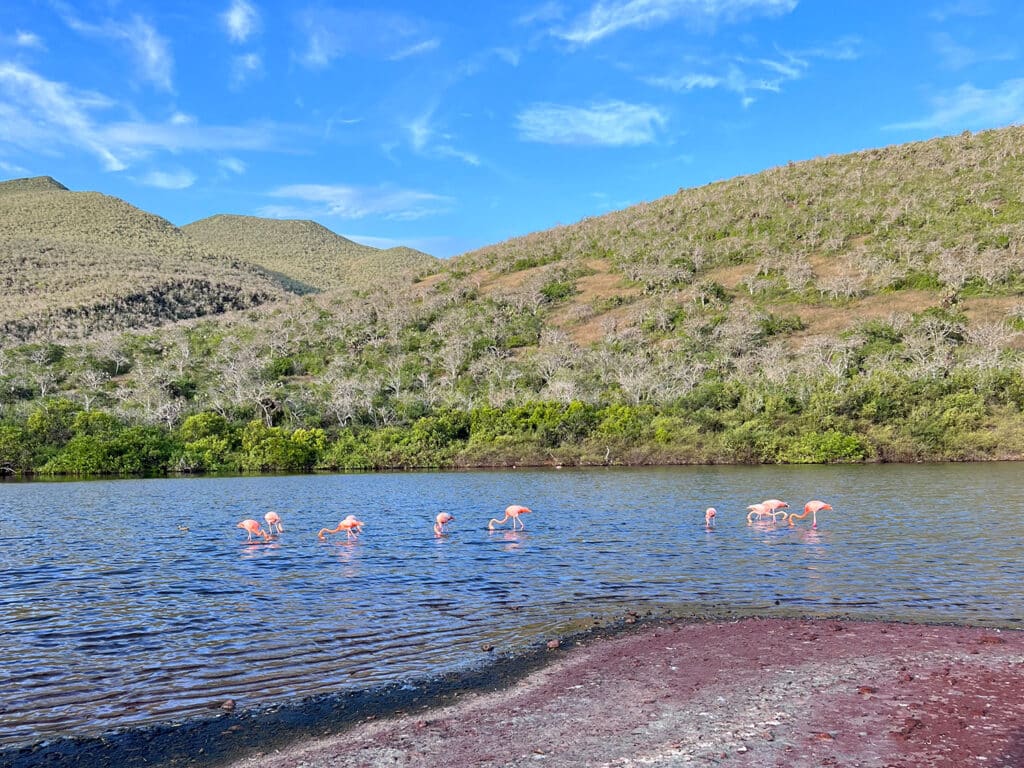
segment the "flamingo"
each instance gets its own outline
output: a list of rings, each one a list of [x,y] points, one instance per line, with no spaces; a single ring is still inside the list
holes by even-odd
[[[748,523],[768,517],[775,523],[780,515],[784,522],[787,517],[787,513],[778,511],[783,508],[788,508],[789,504],[777,499],[770,499],[759,503],[748,506]]]
[[[445,525],[455,520],[455,517],[449,513],[445,512],[441,512],[436,517],[433,529],[436,536],[442,536],[445,532]]]
[[[717,513],[714,507],[710,507],[706,509],[705,518],[705,523],[708,528],[714,527],[715,523],[715,518]]]
[[[771,513],[773,521],[775,521],[776,516],[781,515],[783,521],[787,519],[787,514],[783,512],[779,512],[779,510],[789,508],[789,505],[783,501],[776,499],[769,499],[762,502],[766,510]]]
[[[338,523],[336,529],[330,529],[324,528],[319,531],[318,537],[321,541],[325,539],[325,533],[338,533],[344,530],[348,539],[357,539],[364,523],[356,519],[355,516],[351,514]]]
[[[488,525],[488,530],[494,530],[494,525],[497,524],[501,525],[511,518],[513,523],[512,530],[516,530],[516,522],[518,522],[522,530],[525,530],[525,525],[520,518],[520,515],[533,512],[529,508],[519,505],[510,505],[505,510],[504,516],[500,521],[496,519],[491,519]]]
[[[263,516],[268,526],[268,530],[272,533],[275,533],[275,527],[277,533],[283,533],[283,526],[279,514],[274,511],[270,511]]]
[[[794,520],[806,518],[808,514],[812,515],[812,529],[817,529],[816,514],[817,511],[828,510],[834,509],[827,503],[820,500],[813,500],[808,502],[804,507],[804,511],[799,514],[794,513],[789,515],[789,525],[794,527]]]
[[[246,519],[238,523],[236,527],[243,529],[247,532],[249,542],[253,542],[253,536],[262,536],[265,541],[270,541],[270,536],[263,530],[258,521],[251,519]]]

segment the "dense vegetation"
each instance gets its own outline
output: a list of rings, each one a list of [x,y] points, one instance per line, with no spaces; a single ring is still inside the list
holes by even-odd
[[[1011,128],[798,163],[692,190],[601,217],[517,239],[433,265],[412,253],[409,279],[373,280],[313,285],[301,253],[277,244],[273,261],[219,248],[188,239],[203,255],[247,266],[283,291],[236,308],[229,305],[143,330],[127,309],[120,328],[75,335],[57,329],[4,339],[0,355],[0,472],[74,474],[440,467],[548,463],[817,462],[1018,459],[1024,456],[1024,128]],[[331,244],[332,232],[290,224]],[[14,235],[0,244],[5,264]]]

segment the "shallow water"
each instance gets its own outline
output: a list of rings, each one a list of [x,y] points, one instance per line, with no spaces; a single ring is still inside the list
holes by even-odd
[[[485,659],[484,644],[503,650],[524,646],[571,626],[620,617],[626,610],[695,613],[722,607],[756,615],[795,613],[1018,627],[1024,617],[1024,467],[1014,464],[550,470],[1,484],[0,492],[0,629],[7,652],[0,657],[0,746],[205,714],[228,698],[247,706],[416,678],[475,665]],[[819,514],[819,528],[746,524],[746,505],[770,497],[787,499],[795,509],[812,497],[827,500],[835,509]],[[248,544],[236,521],[262,517],[269,508],[281,513],[286,531],[271,543]],[[511,502],[529,505],[525,532],[486,531],[487,520]],[[352,512],[367,523],[360,540],[317,541],[316,532]],[[433,537],[432,516],[442,509],[456,515],[448,536]],[[715,531],[705,531],[702,510],[711,504],[719,510]]]

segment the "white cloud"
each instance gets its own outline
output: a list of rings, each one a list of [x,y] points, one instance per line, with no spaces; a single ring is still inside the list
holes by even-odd
[[[260,17],[254,6],[245,0],[232,0],[230,7],[221,16],[221,20],[231,41],[237,43],[243,43],[252,35],[258,31],[260,24]]]
[[[144,185],[170,190],[176,190],[185,189],[192,186],[196,180],[196,176],[187,170],[181,170],[172,172],[153,171],[145,175],[141,180]]]
[[[270,150],[281,143],[282,126],[271,123],[260,123],[242,126],[200,124],[194,117],[176,112],[166,122],[128,121],[100,122],[98,114],[117,105],[100,93],[76,91],[66,84],[48,80],[33,71],[12,63],[0,63],[0,141],[33,153],[52,155],[67,149],[83,150],[98,157],[107,171],[124,171],[130,164],[155,152]]]
[[[538,23],[547,23],[560,20],[564,18],[565,10],[560,2],[547,2],[519,16],[516,20],[517,24],[527,25]]]
[[[440,39],[433,38],[410,46],[393,54],[388,57],[390,61],[397,61],[430,52],[440,47]]]
[[[952,91],[935,96],[932,100],[932,113],[917,120],[887,125],[886,130],[931,130],[947,132],[956,132],[967,129],[986,129],[1024,122],[1024,79],[1010,79],[991,89],[980,89],[970,84],[963,84]]]
[[[519,133],[523,140],[550,144],[608,146],[638,145],[654,141],[657,128],[667,122],[666,117],[655,107],[643,104],[631,104],[619,101],[610,101],[585,107],[577,107],[546,103],[535,104],[522,112],[517,117]]]
[[[107,170],[116,171],[125,169],[126,165],[117,155],[117,149],[96,127],[90,115],[90,111],[111,107],[112,103],[100,95],[92,92],[76,92],[65,84],[48,80],[32,71],[10,63],[2,63],[0,67],[0,96],[7,99],[0,102],[0,139],[27,150],[52,154],[57,148],[70,146],[84,149],[99,157]]]
[[[64,21],[74,30],[89,36],[118,40],[127,44],[135,56],[140,74],[146,79],[162,90],[172,91],[173,56],[171,55],[168,42],[152,26],[139,16],[133,16],[130,22],[107,21],[100,25],[89,24],[67,14]]]
[[[996,43],[988,39],[982,49],[975,49],[958,43],[948,33],[937,33],[932,38],[932,46],[942,60],[945,67],[954,70],[963,69],[982,62],[999,61],[1008,61],[1016,58],[1016,53],[1006,49],[996,50]]]
[[[247,165],[240,159],[233,157],[225,157],[218,160],[218,166],[223,170],[238,175],[244,174],[247,169]]]
[[[408,122],[406,126],[411,147],[416,153],[427,156],[457,159],[474,166],[478,166],[482,163],[477,155],[454,147],[450,142],[452,136],[448,134],[438,134],[433,124],[435,110],[432,108]]]
[[[306,10],[298,18],[298,25],[306,40],[306,49],[299,57],[302,63],[311,68],[323,68],[330,65],[332,61],[350,55],[356,55],[382,59],[402,58],[431,50],[439,46],[439,41],[428,35],[425,24],[410,16],[380,11],[355,11],[331,9]]]
[[[277,141],[279,129],[276,125],[267,123],[247,126],[205,126],[197,122],[179,123],[172,120],[165,123],[137,121],[111,123],[101,129],[101,134],[115,145],[132,150],[161,150],[173,152],[213,150],[269,150]]]
[[[19,47],[28,48],[34,48],[44,50],[45,48],[41,38],[37,34],[20,30],[15,32],[14,40],[14,44]]]
[[[260,75],[263,71],[262,59],[258,54],[250,53],[234,57],[232,61],[231,74],[231,86],[236,89],[241,87],[252,78]]]
[[[986,0],[955,0],[934,9],[928,14],[932,19],[939,22],[943,22],[952,17],[962,16],[971,17],[980,17],[989,15],[993,12],[990,2]]]
[[[3,171],[8,177],[20,177],[29,175],[29,171],[25,168],[21,166],[3,161],[0,161],[0,171]]]
[[[722,21],[731,22],[747,16],[762,15],[779,15],[793,11],[799,0],[600,0],[567,27],[551,30],[554,35],[576,44],[587,45],[629,27],[649,28],[681,18],[700,24],[712,24]]]
[[[828,46],[794,52],[777,50],[774,58],[763,57],[753,60],[742,57],[731,57],[719,62],[705,62],[703,66],[713,71],[694,71],[677,74],[647,77],[642,79],[647,84],[680,93],[701,89],[721,88],[740,95],[742,105],[747,106],[755,100],[752,94],[759,92],[779,93],[787,82],[805,77],[814,59],[849,60],[859,57],[860,39],[847,36]]]
[[[368,217],[379,217],[387,220],[406,221],[449,212],[454,204],[454,200],[448,197],[414,190],[395,188],[387,186],[365,187],[334,185],[296,184],[278,188],[269,193],[271,197],[291,198],[307,205],[265,206],[260,214],[273,217],[306,218],[325,216],[347,219],[360,219]]]

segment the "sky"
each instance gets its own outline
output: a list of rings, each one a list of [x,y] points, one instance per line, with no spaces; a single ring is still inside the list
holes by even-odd
[[[1016,0],[544,0],[505,3],[398,0],[352,3],[336,0],[8,0],[0,5],[0,179],[49,175],[72,189],[112,194],[180,226],[219,213],[313,220],[346,237],[374,247],[410,246],[443,257],[792,161],[1024,122],[1024,4]]]

